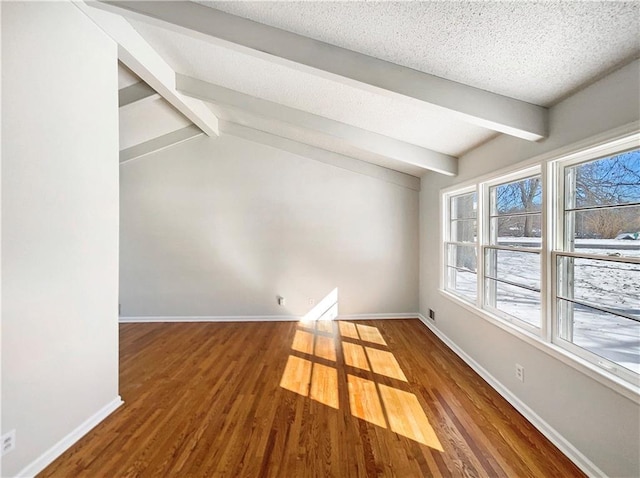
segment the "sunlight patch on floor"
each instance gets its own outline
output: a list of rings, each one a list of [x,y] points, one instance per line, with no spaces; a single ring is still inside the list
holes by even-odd
[[[321,336],[316,336],[315,343],[315,356],[331,361],[336,362],[336,351],[334,341],[332,337]]]
[[[316,363],[314,363],[313,367],[311,388],[310,391],[310,398],[323,404],[339,410],[338,386],[337,371],[335,368]]]
[[[407,382],[407,379],[395,357],[391,352],[381,350],[369,347],[365,347],[366,353],[373,372],[381,375]]]
[[[383,428],[387,428],[385,419],[375,382],[348,374],[348,382],[350,409],[353,416],[360,418],[368,422]]]
[[[337,368],[317,361],[338,363],[342,360],[345,366],[393,380],[409,383],[394,354],[380,346],[389,347],[377,327],[338,320],[337,329],[331,320],[305,320],[298,325],[291,347],[292,352],[287,361],[280,386],[295,393],[335,409],[340,409],[340,387]],[[393,432],[439,451],[444,451],[416,395],[407,391],[381,383],[374,379],[363,378],[353,373],[364,373],[355,371],[346,375],[349,409],[352,416]],[[322,308],[329,311],[332,306],[325,303]],[[307,358],[297,357],[296,353],[304,354]],[[365,344],[376,344],[379,348],[369,346]],[[337,353],[341,346],[342,356]]]
[[[360,324],[357,324],[357,330],[359,334],[362,341],[364,341],[386,346],[387,344],[382,336],[376,327],[369,326]]]
[[[318,320],[316,323],[316,330],[319,332],[327,333],[329,334],[333,334],[333,321],[329,320]]]
[[[280,384],[281,387],[307,397],[311,375],[312,365],[311,361],[290,355],[287,362]]]
[[[388,418],[390,429],[396,433],[443,452],[442,447],[417,398],[414,394],[381,384],[379,385],[380,393]]]
[[[370,369],[366,355],[363,346],[349,342],[342,342],[343,354],[344,360],[346,365],[364,370],[369,371]]]
[[[359,341],[359,336],[355,324],[349,322],[339,321],[339,325],[340,333],[342,337],[351,338]]]
[[[300,330],[297,330],[295,334],[293,342],[291,348],[296,351],[309,355],[313,355],[314,343],[314,339],[315,335],[313,333]]]

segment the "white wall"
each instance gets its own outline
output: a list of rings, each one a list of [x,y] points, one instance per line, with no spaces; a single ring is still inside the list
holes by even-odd
[[[228,135],[216,139],[201,137],[163,151],[121,165],[121,277],[120,298],[123,316],[298,316],[310,311],[309,298],[319,301],[335,287],[339,288],[340,314],[397,313],[414,313],[418,306],[418,193],[413,190],[268,146]],[[275,298],[279,295],[286,297],[286,307],[279,307]]]
[[[7,2],[2,5],[2,401],[2,434],[15,428],[17,448],[2,458],[2,477],[14,476],[103,408],[118,401],[118,340],[117,317],[118,271],[118,144],[117,47],[71,3],[23,3]]]
[[[640,477],[640,407],[636,403],[498,327],[452,301],[438,292],[439,266],[439,193],[440,189],[496,170],[571,144],[638,120],[639,111],[639,62],[637,61],[558,104],[550,111],[550,138],[538,143],[531,143],[504,136],[499,137],[460,159],[460,177],[454,178],[432,175],[423,178],[420,199],[421,262],[420,269],[420,312],[427,317],[429,308],[436,310],[437,328],[476,362],[604,472],[613,477]],[[527,380],[522,384],[515,379],[515,362],[525,366]]]

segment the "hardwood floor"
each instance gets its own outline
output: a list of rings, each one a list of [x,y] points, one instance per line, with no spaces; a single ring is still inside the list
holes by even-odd
[[[308,324],[291,322],[255,323],[127,324],[120,325],[120,388],[125,404],[42,472],[40,477],[132,477],[136,476],[189,477],[362,477],[369,476],[568,477],[585,476],[541,434],[442,343],[417,319]]]

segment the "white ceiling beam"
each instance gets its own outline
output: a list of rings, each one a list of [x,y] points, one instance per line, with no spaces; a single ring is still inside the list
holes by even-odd
[[[119,105],[120,108],[126,107],[135,103],[146,100],[156,99],[160,97],[159,94],[144,82],[139,82],[124,88],[123,88],[118,91]]]
[[[428,105],[441,109],[456,118],[472,124],[535,142],[547,135],[547,110],[542,107],[438,77],[273,27],[190,2],[172,1],[111,1],[101,0],[90,3],[95,6],[139,20],[231,48],[324,77],[380,94]]]
[[[204,134],[196,125],[190,125],[184,128],[165,134],[161,136],[120,151],[119,163],[122,164],[141,157],[170,147]]]
[[[108,35],[118,44],[118,59],[182,114],[209,136],[215,136],[219,135],[218,126],[218,119],[213,113],[203,102],[183,95],[175,89],[175,72],[129,23],[121,16],[91,8],[82,2],[76,2],[75,5],[81,10]]]
[[[276,103],[258,98],[190,77],[176,74],[176,85],[178,90],[185,94],[220,106],[238,109],[256,115],[276,120],[315,131],[344,140],[357,148],[429,170],[452,176],[457,174],[458,160],[454,157],[353,126]]]
[[[410,189],[420,192],[421,182],[419,178],[344,155],[276,135],[232,122],[221,120],[221,132],[248,140],[267,145],[327,164],[347,170],[372,177]]]

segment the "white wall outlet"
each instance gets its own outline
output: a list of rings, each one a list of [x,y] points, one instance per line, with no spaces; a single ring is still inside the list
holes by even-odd
[[[315,304],[315,299],[311,298],[310,299],[309,297],[308,302],[310,306],[314,306]]]
[[[522,382],[524,382],[524,368],[522,365],[518,364],[516,364],[516,378]]]
[[[286,301],[284,297],[279,296],[278,299],[278,305],[283,306],[286,304]]]
[[[16,433],[15,429],[14,429],[1,436],[3,437],[1,438],[2,442],[2,456],[9,452],[15,449],[16,445]]]

